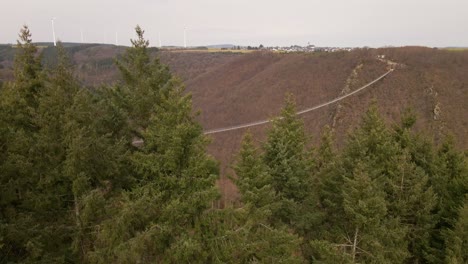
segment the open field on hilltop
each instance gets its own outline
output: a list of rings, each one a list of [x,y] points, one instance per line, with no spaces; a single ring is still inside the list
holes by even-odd
[[[468,47],[450,47],[448,48],[444,48],[444,50],[452,51],[456,52],[463,51],[468,51]]]
[[[258,50],[244,50],[224,49],[178,49],[164,49],[163,47],[162,51],[169,52],[188,53],[240,53],[244,54],[251,53],[256,51]]]

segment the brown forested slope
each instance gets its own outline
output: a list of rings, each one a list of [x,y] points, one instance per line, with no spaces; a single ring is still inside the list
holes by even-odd
[[[343,144],[348,131],[355,127],[372,100],[376,100],[380,110],[389,123],[398,122],[403,111],[407,108],[412,108],[418,116],[416,128],[429,136],[433,135],[437,141],[447,133],[454,133],[461,149],[466,149],[468,142],[466,138],[468,131],[468,53],[415,47],[405,48],[354,51],[347,53],[321,54],[284,54],[260,53],[244,55],[198,77],[187,81],[188,90],[192,92],[195,106],[203,111],[199,119],[206,129],[210,129],[235,125],[271,117],[278,113],[282,105],[285,93],[289,92],[295,95],[299,110],[328,101],[353,90],[373,80],[387,71],[387,64],[377,59],[377,55],[385,55],[385,58],[398,63],[397,69],[380,82],[357,94],[337,103],[302,116],[306,127],[312,138],[312,142],[317,142],[321,131],[325,125],[333,126],[339,147]],[[229,167],[239,147],[239,143],[246,129],[210,135],[214,138],[209,150],[222,162],[223,174],[230,173]],[[220,185],[228,199],[235,197],[235,192],[227,180],[222,179]],[[266,125],[250,128],[259,141],[263,141]]]
[[[344,143],[347,132],[356,125],[372,100],[376,100],[381,112],[388,122],[397,122],[405,108],[412,107],[418,116],[417,129],[439,140],[447,133],[453,133],[456,137],[460,149],[468,149],[468,51],[454,51],[415,47],[403,48],[373,49],[356,50],[351,52],[301,54],[281,54],[261,52],[247,54],[198,52],[160,52],[159,56],[186,84],[193,97],[195,108],[202,111],[199,119],[206,130],[256,121],[277,115],[282,106],[285,93],[289,92],[295,95],[299,110],[325,102],[352,91],[373,80],[387,71],[388,64],[377,59],[377,55],[385,55],[385,60],[390,60],[399,64],[396,70],[381,81],[361,92],[334,104],[306,114],[302,117],[311,138],[315,144],[324,125],[333,126],[339,147]],[[70,48],[79,77],[88,85],[118,82],[118,74],[112,63],[114,57],[122,53],[123,47],[91,45]],[[229,172],[228,167],[239,147],[239,143],[246,129],[212,135],[210,150],[213,155],[221,161],[224,176]],[[3,67],[0,71],[0,78],[8,79],[11,68],[11,49],[2,49],[0,63]],[[231,185],[224,178],[219,182],[227,198],[232,199],[235,195]],[[250,128],[258,141],[263,141],[266,125]]]
[[[468,53],[420,48],[398,48],[396,49],[364,50],[345,53],[321,54],[286,54],[258,53],[239,56],[229,61],[186,82],[188,90],[193,93],[195,106],[203,111],[199,119],[207,129],[229,126],[271,117],[277,113],[282,104],[285,93],[289,92],[295,95],[299,110],[328,101],[353,90],[375,79],[387,70],[387,64],[376,59],[377,55],[384,55],[389,59],[400,64],[394,72],[382,81],[362,92],[333,105],[304,116],[307,128],[316,135],[323,125],[328,124],[335,128],[339,142],[342,137],[357,121],[371,100],[376,99],[383,113],[390,122],[398,120],[401,112],[411,106],[419,116],[418,128],[426,130],[430,129],[437,136],[449,131],[455,134],[460,140],[461,146],[466,147],[465,137],[467,130],[465,118],[467,107]],[[239,133],[243,135],[244,131],[225,132],[226,136],[233,137]],[[215,139],[224,135],[214,135]]]

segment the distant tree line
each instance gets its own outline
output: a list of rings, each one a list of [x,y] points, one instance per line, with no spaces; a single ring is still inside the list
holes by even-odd
[[[323,263],[468,263],[468,167],[466,155],[456,150],[454,140],[449,138],[439,146],[414,131],[415,116],[408,111],[399,124],[390,127],[384,123],[375,104],[364,115],[358,128],[349,134],[346,146],[339,150],[334,148],[333,130],[325,128],[320,146],[312,147],[301,120],[296,116],[294,99],[289,95],[279,117],[274,119],[265,141],[259,145],[248,132],[233,166],[237,176],[232,178],[240,191],[241,206],[218,208],[211,206],[220,196],[215,183],[219,175],[218,163],[205,151],[209,141],[193,114],[191,98],[182,85],[157,58],[151,58],[143,30],[137,26],[137,37],[125,54],[116,61],[122,80],[119,84],[93,89],[85,88],[74,75],[72,66],[62,46],[58,45],[57,65],[52,69],[44,68],[26,25],[20,33],[14,67],[14,80],[0,86],[0,263]],[[140,147],[133,143],[138,139],[144,142]]]

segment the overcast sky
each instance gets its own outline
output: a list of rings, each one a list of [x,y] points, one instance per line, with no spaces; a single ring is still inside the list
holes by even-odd
[[[216,44],[259,45],[305,45],[309,42],[318,46],[370,46],[375,47],[388,45],[399,46],[405,45],[444,46],[468,46],[468,0],[0,0],[0,43],[15,43],[21,25],[28,24],[32,32],[34,41],[52,41],[51,17],[56,17],[55,24],[57,38],[65,42],[81,42],[81,30],[85,42],[102,43],[116,43],[116,33],[119,45],[129,45],[129,39],[134,37],[134,28],[136,24],[142,25],[152,45],[158,45],[158,33],[163,45],[183,45],[183,29],[187,26],[187,41],[189,46]]]

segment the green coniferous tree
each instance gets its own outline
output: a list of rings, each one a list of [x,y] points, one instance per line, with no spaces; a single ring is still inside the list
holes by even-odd
[[[348,263],[352,260],[344,253],[342,248],[336,247],[332,241],[334,241],[334,234],[338,226],[341,224],[344,213],[342,205],[342,190],[344,182],[340,158],[339,160],[338,152],[333,149],[333,136],[332,131],[329,127],[325,127],[316,156],[316,167],[314,171],[315,188],[313,190],[317,196],[317,210],[320,214],[316,225],[314,234],[310,239],[310,258],[311,262],[326,263]]]
[[[279,198],[280,202],[280,207],[274,211],[274,218],[288,225],[295,226],[301,225],[299,218],[303,212],[299,212],[310,192],[311,177],[311,156],[306,147],[307,143],[306,136],[304,132],[303,124],[295,114],[296,111],[295,104],[291,96],[288,96],[285,106],[281,113],[280,117],[273,120],[273,126],[268,132],[268,137],[266,142],[263,147],[264,151],[263,159],[267,167],[272,180],[271,184]]]
[[[253,143],[252,134],[248,133],[244,137],[239,155],[238,161],[234,167],[237,177],[235,180],[236,185],[238,186],[241,197],[241,201],[245,204],[249,204],[254,208],[264,210],[270,214],[278,209],[279,204],[279,200],[272,186],[272,182],[270,174],[268,172],[268,168],[261,159]],[[270,217],[269,221],[275,221]]]
[[[92,247],[93,237],[88,235],[100,221],[96,215],[102,215],[104,200],[112,196],[114,190],[119,189],[126,180],[124,165],[126,152],[122,138],[118,131],[118,125],[127,120],[115,114],[109,103],[97,94],[81,88],[73,73],[73,68],[61,43],[57,46],[58,64],[50,72],[48,80],[38,95],[38,105],[34,121],[37,128],[36,141],[30,151],[35,158],[34,177],[39,179],[35,186],[35,221],[43,226],[40,233],[42,252],[41,261],[46,262],[86,261],[85,256],[87,250]]]
[[[318,187],[318,181],[313,176],[315,166],[313,158],[313,150],[308,147],[308,140],[305,133],[302,121],[296,114],[296,109],[294,99],[289,95],[286,100],[286,103],[279,117],[273,120],[272,128],[267,133],[267,139],[263,147],[264,151],[263,158],[264,163],[268,168],[268,172],[271,176],[271,184],[277,195],[279,200],[279,208],[273,212],[273,217],[276,221],[278,225],[285,224],[304,239],[301,249],[302,253],[305,258],[310,258],[310,253],[309,240],[314,239],[317,234],[316,225],[322,221],[322,212],[319,211],[317,191]]]
[[[234,180],[239,189],[242,205],[235,208],[213,209],[205,214],[200,229],[206,249],[209,254],[208,262],[217,263],[300,263],[301,257],[297,253],[299,246],[300,239],[289,231],[286,225],[274,226],[270,223],[277,221],[272,217],[273,212],[280,205],[277,196],[271,185],[271,177],[253,143],[252,135],[248,133],[244,138],[238,158],[234,168],[237,176]]]
[[[69,205],[71,194],[71,186],[70,181],[64,174],[63,168],[66,152],[64,125],[66,121],[66,112],[72,103],[73,98],[79,87],[72,73],[72,69],[62,44],[57,45],[58,53],[58,64],[56,68],[50,71],[49,78],[37,95],[38,104],[33,123],[38,128],[34,144],[30,146],[30,153],[35,159],[33,177],[37,179],[34,186],[34,217],[36,222],[42,229],[40,233],[42,252],[40,260],[44,262],[63,262],[68,261],[71,254],[70,246]]]
[[[157,61],[150,61],[146,48],[148,44],[143,38],[143,31],[137,27],[138,40],[133,41],[134,47],[127,52],[126,67],[122,73],[124,77],[124,89],[135,94],[130,95],[123,91],[116,91],[122,98],[121,102],[133,102],[140,105],[127,108],[130,125],[144,140],[144,146],[133,151],[130,160],[136,183],[108,208],[112,218],[103,222],[97,235],[95,248],[88,255],[91,261],[97,263],[120,262],[134,263],[143,262],[163,262],[167,263],[204,262],[207,258],[197,228],[205,211],[218,196],[215,184],[217,176],[217,164],[206,153],[207,140],[200,125],[195,122],[192,112],[191,96],[184,94],[183,86],[171,77]]]
[[[14,63],[14,81],[6,84],[0,91],[0,122],[2,135],[0,140],[2,154],[0,154],[0,201],[1,227],[0,231],[4,241],[4,245],[0,250],[8,261],[28,261],[41,258],[43,248],[41,234],[42,229],[35,219],[36,194],[35,189],[38,179],[35,175],[34,166],[36,159],[31,150],[36,140],[38,128],[34,121],[38,105],[38,95],[43,88],[45,79],[37,49],[32,42],[31,35],[28,27],[24,26],[20,32]]]
[[[393,163],[399,156],[399,147],[392,139],[391,134],[378,114],[376,107],[372,106],[363,118],[361,125],[352,133],[342,154],[335,166],[319,174],[322,184],[321,203],[326,213],[326,219],[323,226],[323,239],[341,247],[348,257],[348,261],[362,261],[370,263],[402,263],[408,255],[405,241],[406,227],[400,223],[400,216],[391,212],[392,202],[388,195],[393,189],[388,186],[393,186]],[[349,217],[341,217],[346,214]]]
[[[181,87],[174,87],[171,93],[162,99],[160,105],[155,106],[155,112],[147,129],[143,131],[145,143],[141,150],[133,153],[132,162],[138,175],[138,184],[124,196],[117,206],[114,218],[105,222],[98,237],[98,245],[96,251],[90,254],[95,262],[144,262],[153,261],[175,263],[191,261],[196,262],[203,262],[205,257],[202,253],[202,245],[197,236],[195,227],[204,211],[210,206],[212,201],[217,198],[217,191],[214,184],[217,172],[216,163],[204,152],[207,141],[203,135],[201,127],[193,119],[191,111],[191,101],[190,96],[183,96]]]
[[[392,236],[398,236],[397,230],[389,228],[393,225],[387,218],[387,210],[385,198],[385,194],[377,180],[376,175],[368,175],[376,172],[371,168],[365,168],[363,164],[358,163],[352,173],[345,176],[342,192],[343,200],[343,205],[346,221],[343,226],[345,239],[342,244],[343,250],[347,253],[354,263],[403,263],[403,257],[405,256],[404,247],[396,248],[393,245]],[[398,242],[403,244],[403,241]]]
[[[316,158],[316,171],[318,172],[322,170],[324,170],[328,167],[332,166],[335,161],[336,157],[336,155],[335,150],[333,145],[334,143],[334,137],[332,129],[328,126],[326,126],[323,131],[320,144],[317,151]]]
[[[427,144],[419,134],[412,133],[411,129],[416,120],[415,116],[410,112],[406,112],[403,117],[400,126],[395,127],[394,137],[401,149],[393,170],[390,171],[392,182],[392,190],[389,194],[389,209],[393,215],[398,216],[402,224],[409,228],[405,239],[408,243],[408,248],[411,255],[408,260],[408,263],[423,263],[431,259],[430,236],[436,220],[433,214],[437,201],[437,197],[429,181],[431,169],[432,165],[426,164],[427,160],[430,160],[431,155]],[[421,158],[425,156],[430,158],[429,159]]]
[[[435,172],[431,179],[435,191],[439,198],[437,206],[437,222],[432,237],[431,242],[435,250],[433,263],[441,263],[447,255],[446,251],[450,240],[446,234],[450,233],[454,228],[459,218],[459,210],[463,205],[466,193],[468,192],[468,163],[464,154],[456,150],[453,138],[449,137],[440,147],[436,155],[435,162],[436,166]]]
[[[88,207],[83,196],[77,196],[77,182],[82,179],[95,189],[107,185],[106,180],[118,178],[122,167],[117,165],[123,156],[118,141],[107,128],[102,125],[109,115],[109,111],[88,90],[79,90],[79,85],[72,73],[71,66],[62,47],[58,47],[58,66],[50,72],[50,78],[46,78],[41,68],[40,59],[36,56],[37,50],[32,43],[29,30],[25,27],[22,31],[15,63],[15,81],[2,91],[1,110],[5,133],[5,154],[2,158],[1,164],[2,196],[1,215],[2,213],[1,236],[6,246],[1,248],[6,252],[4,259],[11,261],[51,263],[59,263],[82,260],[83,253],[75,251],[77,258],[73,253],[71,241],[78,241],[74,233],[80,233],[80,228],[76,228],[78,221],[89,228],[97,222],[84,222],[76,216],[77,209]]]
[[[273,225],[276,221],[273,217],[273,213],[282,205],[272,186],[272,181],[267,168],[255,148],[251,134],[249,132],[244,138],[239,155],[238,161],[235,166],[235,170],[237,177],[235,182],[239,189],[243,205],[242,209],[234,210],[233,214],[238,214],[234,219],[238,219],[235,226],[226,232],[226,238],[231,244],[229,257],[234,258],[241,263],[252,262],[262,262],[279,263],[283,262],[292,263],[299,263],[301,259],[297,255],[300,240],[294,235],[290,233],[285,225]],[[218,247],[220,251],[224,251],[223,247]]]
[[[66,113],[66,122],[64,126],[64,143],[67,149],[63,167],[65,177],[70,181],[70,196],[71,206],[70,211],[73,225],[73,250],[80,262],[88,262],[87,253],[94,248],[94,236],[102,221],[114,215],[106,213],[106,201],[111,200],[127,181],[128,176],[122,173],[128,172],[125,168],[128,163],[126,141],[122,138],[114,135],[105,125],[108,115],[113,114],[100,103],[99,97],[85,89],[80,89],[73,98],[73,102]]]
[[[399,146],[393,139],[390,131],[379,114],[376,103],[373,103],[362,118],[360,126],[350,135],[344,154],[348,158],[344,159],[346,167],[353,167],[355,161],[367,159],[371,162],[374,168],[377,168],[384,173],[388,172],[395,162],[392,158],[397,158],[400,150]]]
[[[341,197],[341,188],[343,181],[342,176],[344,175],[339,170],[339,164],[338,155],[333,147],[333,135],[331,130],[329,127],[325,127],[322,136],[320,145],[319,145],[316,157],[316,166],[314,178],[316,182],[314,192],[317,193],[318,198],[319,210],[323,213],[322,222],[319,229],[322,234],[318,236],[320,237],[324,236],[330,226],[331,226],[339,220],[341,214],[338,214],[342,198]]]
[[[456,221],[452,230],[448,230],[445,235],[447,248],[446,247],[445,262],[448,264],[460,264],[468,262],[468,251],[466,250],[468,247],[468,194],[464,200],[463,206],[459,208],[457,221]]]
[[[151,58],[148,46],[149,42],[144,37],[144,31],[138,25],[136,28],[137,39],[131,40],[132,44],[132,48],[128,49],[124,55],[115,61],[122,77],[123,82],[114,88],[114,100],[118,106],[126,112],[131,123],[131,128],[133,136],[141,137],[140,132],[148,126],[149,122],[149,117],[154,109],[154,105],[159,104],[162,96],[166,96],[170,89],[173,78],[169,71],[168,67],[159,62],[159,58]]]

